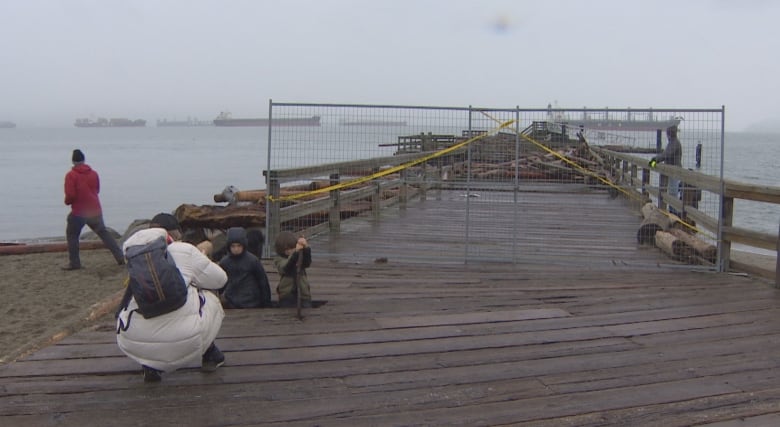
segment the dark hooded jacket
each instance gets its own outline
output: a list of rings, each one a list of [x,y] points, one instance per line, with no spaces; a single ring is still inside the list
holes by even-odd
[[[223,291],[223,295],[227,308],[248,308],[271,307],[271,296],[268,278],[260,260],[254,254],[247,252],[247,234],[245,228],[235,227],[227,230],[227,254],[220,260],[219,265],[226,271],[228,279]],[[240,243],[244,249],[239,255],[233,255],[229,248],[232,243]]]
[[[669,165],[681,166],[682,162],[682,146],[678,138],[675,136],[670,138],[668,143],[665,149],[655,160],[659,163],[665,163]]]

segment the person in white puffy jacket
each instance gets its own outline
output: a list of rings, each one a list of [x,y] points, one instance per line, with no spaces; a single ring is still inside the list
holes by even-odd
[[[117,343],[122,352],[142,365],[145,382],[157,382],[161,380],[161,373],[170,372],[183,367],[193,365],[200,359],[202,371],[211,372],[224,364],[224,356],[214,343],[224,317],[224,312],[217,294],[211,291],[221,289],[227,281],[226,272],[193,245],[178,241],[181,237],[181,232],[177,219],[172,215],[163,213],[155,216],[150,223],[150,228],[138,231],[129,237],[123,244],[124,252],[131,246],[148,243],[161,237],[167,237],[169,244],[167,249],[188,286],[187,301],[183,306],[171,312],[148,319],[133,311],[139,307],[132,297],[127,306],[118,312],[117,325]]]

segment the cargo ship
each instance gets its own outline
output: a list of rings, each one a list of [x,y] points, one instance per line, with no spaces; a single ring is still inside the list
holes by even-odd
[[[397,121],[375,120],[360,120],[346,121],[340,121],[340,125],[345,126],[392,126],[407,126],[407,121]]]
[[[0,128],[7,128],[5,129],[15,128],[16,126],[16,124],[12,122],[8,121],[0,121]]]
[[[582,127],[589,130],[598,131],[651,131],[664,130],[670,127],[680,125],[681,118],[677,117],[666,120],[637,120],[629,119],[625,120],[615,119],[569,119],[562,122],[571,128],[577,128]]]
[[[206,126],[211,126],[214,124],[210,121],[200,121],[195,118],[189,118],[186,120],[181,121],[173,120],[161,119],[157,119],[156,124],[157,127],[183,127]]]
[[[271,121],[266,118],[232,118],[229,112],[221,112],[217,118],[212,121],[215,126],[249,126],[268,127],[269,123],[273,126],[320,126],[320,116],[316,116],[296,118],[275,118]]]
[[[142,119],[131,120],[124,118],[113,118],[109,119],[103,118],[98,118],[97,120],[93,120],[85,118],[75,120],[74,126],[79,127],[145,127],[146,121]]]

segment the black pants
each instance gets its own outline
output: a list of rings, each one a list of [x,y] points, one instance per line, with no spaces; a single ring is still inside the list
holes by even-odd
[[[116,241],[106,228],[103,221],[102,214],[95,217],[84,217],[76,216],[71,213],[67,216],[66,236],[68,245],[69,261],[70,267],[77,268],[81,267],[79,252],[79,238],[82,230],[85,225],[89,226],[101,239],[105,245],[111,252],[118,264],[123,262],[124,256]]]

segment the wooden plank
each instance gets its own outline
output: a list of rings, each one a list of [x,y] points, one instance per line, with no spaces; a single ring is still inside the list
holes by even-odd
[[[524,320],[538,319],[569,316],[569,313],[560,309],[525,309],[527,310],[505,311],[495,311],[459,314],[452,314],[436,315],[396,318],[381,318],[377,319],[380,326],[384,328],[404,328],[426,326],[463,324],[479,323],[502,322]]]

